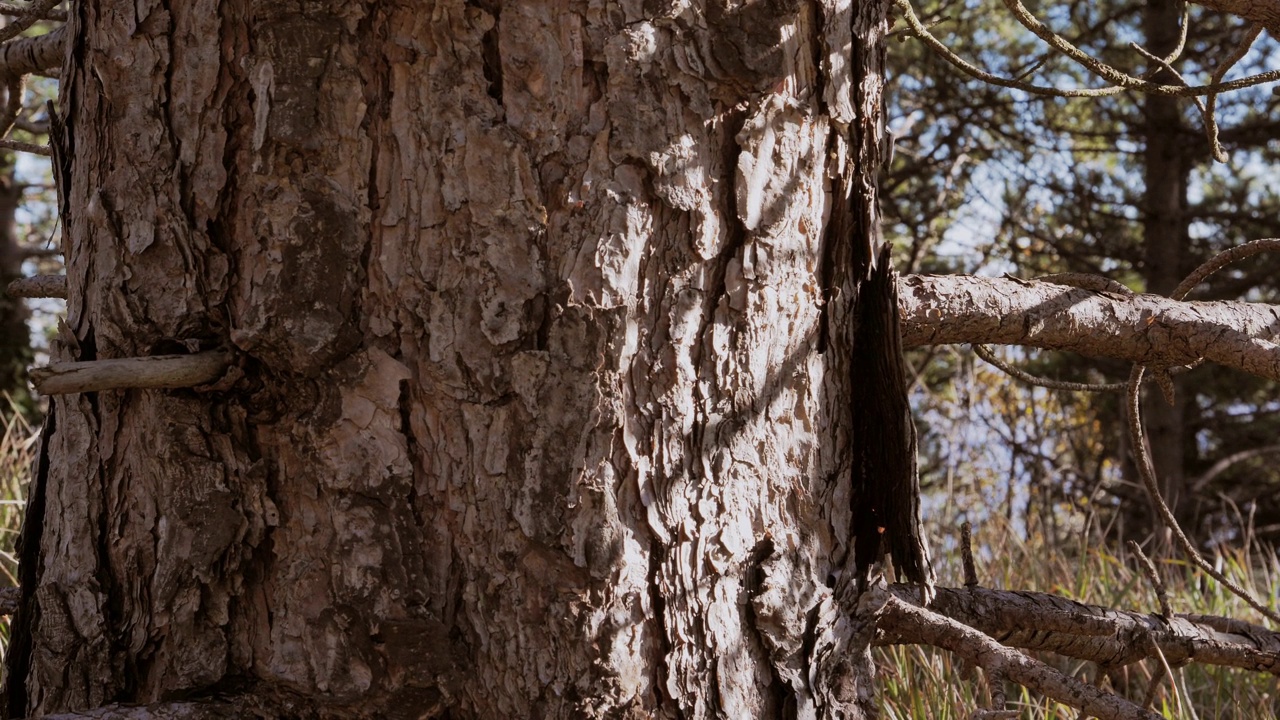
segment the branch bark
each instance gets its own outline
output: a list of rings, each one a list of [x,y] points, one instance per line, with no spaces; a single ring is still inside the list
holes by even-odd
[[[1235,15],[1252,22],[1260,24],[1276,37],[1280,37],[1280,0],[1194,0],[1195,3],[1214,11]]]
[[[221,350],[189,355],[174,355],[125,358],[80,362],[60,362],[30,370],[31,380],[37,391],[46,395],[68,394],[130,388],[174,388],[191,387],[211,383],[220,378],[230,362],[229,354]]]
[[[65,275],[38,275],[18,279],[11,282],[7,288],[7,292],[11,297],[24,298],[60,298],[65,299],[67,295],[67,285]]]
[[[984,669],[987,673],[1004,678],[1063,703],[1079,709],[1100,720],[1156,720],[1161,717],[1125,699],[1065,675],[1039,661],[1001,644],[986,634],[967,625],[903,599],[881,584],[868,589],[873,604],[883,603],[883,609],[877,626],[889,633],[910,633],[916,642],[943,648]]]
[[[1280,634],[1239,620],[1196,614],[1179,614],[1170,618],[1091,605],[1044,593],[976,588],[939,588],[928,609],[990,636],[1000,637],[1003,644],[1024,649],[1047,651],[1109,667],[1118,667],[1155,656],[1157,647],[1171,666],[1191,662],[1240,668],[1280,676]],[[880,623],[876,644],[932,643],[926,632],[908,623]],[[889,585],[890,592],[903,601],[913,602],[919,593],[914,585]]]
[[[1151,294],[1124,294],[1086,290],[1046,282],[965,276],[914,276],[900,279],[900,300],[904,347],[957,343],[1010,344],[1071,351],[1091,356],[1117,358],[1152,367],[1169,367],[1187,364],[1202,358],[1269,379],[1280,380],[1280,307],[1257,303],[1233,302],[1179,302]]]
[[[44,35],[16,39],[0,46],[0,78],[7,78],[25,74],[47,71],[61,65],[65,44],[65,26],[61,26]]]

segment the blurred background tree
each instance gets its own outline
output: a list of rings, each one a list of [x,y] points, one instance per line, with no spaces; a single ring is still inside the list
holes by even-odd
[[[895,240],[902,272],[972,272],[1030,277],[1061,272],[1099,273],[1138,291],[1168,294],[1190,271],[1214,253],[1251,239],[1280,236],[1280,121],[1274,119],[1280,98],[1266,85],[1218,97],[1216,115],[1227,163],[1215,162],[1203,114],[1193,99],[1131,93],[1079,99],[1041,97],[989,85],[965,75],[910,36],[899,21],[890,54],[892,127],[900,137],[894,164],[884,179],[886,233]],[[998,513],[1030,532],[1046,532],[1052,542],[1082,529],[1140,540],[1151,537],[1154,518],[1130,460],[1119,395],[1074,393],[1023,386],[974,358],[966,347],[915,352],[924,487],[943,491],[934,503],[969,518]],[[1249,522],[1264,541],[1280,541],[1280,397],[1274,383],[1207,365],[1174,378],[1174,404],[1151,392],[1144,414],[1164,495],[1190,533],[1204,545],[1232,538]],[[1028,6],[1043,21],[1096,58],[1170,84],[1205,82],[1246,36],[1243,21],[1170,0],[1142,4],[1106,1]],[[1099,81],[1025,31],[999,1],[946,1],[916,6],[921,17],[953,52],[996,74],[1059,87],[1099,87]],[[1275,303],[1280,284],[1280,258],[1264,255],[1199,286],[1189,299],[1243,299]],[[1075,381],[1122,380],[1128,371],[1122,364],[1050,352],[1016,350],[1002,356],[1038,375]],[[1234,69],[1233,76],[1275,66],[1276,41],[1264,36]],[[1186,47],[1166,68],[1148,58],[1168,56],[1178,46],[1188,9]]]

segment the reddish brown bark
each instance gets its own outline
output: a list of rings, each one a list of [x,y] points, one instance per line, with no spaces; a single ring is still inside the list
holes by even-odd
[[[217,693],[253,699],[266,712],[362,717],[777,716],[786,705],[816,717],[859,717],[870,706],[869,620],[852,616],[850,569],[850,306],[874,244],[884,4],[834,2],[710,4],[701,13],[564,3],[312,3],[76,4],[66,31],[72,44],[61,100],[68,127],[68,332],[55,360],[87,362],[228,348],[239,374],[210,390],[106,390],[59,398],[43,482],[43,529],[27,548],[34,577],[21,624],[31,650],[12,661],[22,711],[37,714]]]

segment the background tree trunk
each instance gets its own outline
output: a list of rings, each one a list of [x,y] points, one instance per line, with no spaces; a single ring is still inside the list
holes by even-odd
[[[1143,172],[1145,187],[1142,233],[1144,254],[1142,272],[1146,292],[1168,296],[1195,266],[1191,259],[1187,197],[1194,146],[1186,140],[1191,131],[1185,126],[1178,98],[1150,94],[1141,98],[1146,142],[1143,152]],[[1175,389],[1172,404],[1159,393],[1149,393],[1144,403],[1144,416],[1154,464],[1163,498],[1183,523],[1195,514],[1185,501],[1187,448],[1195,440],[1186,433],[1187,393],[1182,377],[1176,377],[1171,380]],[[1165,58],[1177,46],[1183,7],[1175,0],[1152,0],[1143,12],[1143,26],[1149,51]],[[1140,512],[1139,537],[1159,526],[1151,509],[1144,504]],[[1155,81],[1169,83],[1178,79],[1163,69],[1154,76]],[[1138,484],[1136,471],[1130,477]]]
[[[31,399],[27,389],[25,373],[32,360],[30,333],[27,323],[29,313],[23,301],[0,291],[0,415],[8,416],[13,409],[4,399],[6,395],[15,402],[17,408],[30,409]],[[23,187],[14,176],[13,153],[0,152],[0,290],[22,275],[23,254],[16,221],[16,212],[21,201]]]
[[[25,551],[40,573],[16,632],[30,635],[29,657],[10,657],[10,712],[47,713],[125,702],[246,693],[272,711],[368,717],[760,717],[860,717],[870,705],[869,622],[854,615],[850,410],[851,307],[875,240],[885,5],[827,2],[679,5],[518,3],[354,4],[76,3],[62,107],[70,128],[69,309],[62,359],[94,360],[235,345],[241,360],[225,384],[192,391],[117,391],[60,397],[48,455],[43,532]]]

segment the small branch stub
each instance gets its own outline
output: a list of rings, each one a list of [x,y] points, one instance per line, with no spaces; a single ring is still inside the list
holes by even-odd
[[[11,297],[22,298],[60,298],[65,299],[67,295],[67,283],[65,275],[39,275],[30,277],[21,278],[10,283],[7,288],[7,292]]]
[[[30,375],[33,384],[39,393],[47,395],[58,395],[131,388],[176,388],[193,387],[211,383],[221,377],[231,361],[231,355],[224,351],[211,351],[190,355],[173,355],[112,359],[82,362],[62,362],[31,370]]]

